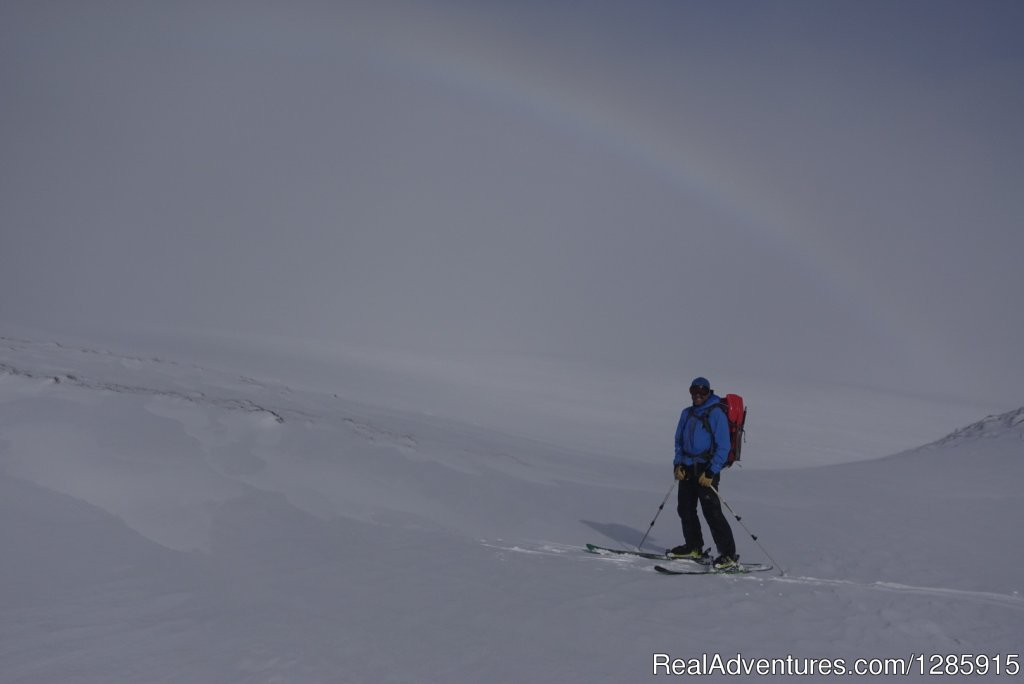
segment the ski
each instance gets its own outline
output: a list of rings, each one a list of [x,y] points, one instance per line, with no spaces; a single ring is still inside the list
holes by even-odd
[[[655,565],[655,570],[661,574],[674,575],[699,575],[706,574],[737,575],[772,570],[774,566],[757,563],[743,563],[727,570],[717,570],[713,568],[710,558],[675,558],[662,554],[606,547],[587,543],[586,547],[588,552],[600,555],[631,555],[653,560],[669,561],[675,564],[680,561],[693,563],[696,567],[692,567],[688,569],[673,569],[660,565]]]
[[[586,547],[589,552],[601,555],[613,554],[618,555],[631,555],[653,560],[675,561],[688,561],[702,566],[706,566],[710,565],[711,561],[709,557],[699,558],[676,558],[668,556],[664,553],[660,554],[655,553],[611,548],[587,543]]]
[[[714,569],[713,566],[707,566],[703,569],[683,570],[677,570],[658,565],[654,567],[657,572],[668,575],[702,575],[706,574],[721,575],[739,575],[772,570],[774,566],[757,563],[752,564],[741,564],[732,568],[721,570]]]
[[[620,555],[631,555],[654,560],[671,560],[665,553],[659,554],[654,553],[621,549],[610,548],[587,543],[586,547],[589,552],[601,555],[611,554]]]

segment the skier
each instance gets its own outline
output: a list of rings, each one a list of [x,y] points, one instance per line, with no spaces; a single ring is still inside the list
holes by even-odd
[[[732,530],[722,510],[721,501],[715,490],[719,487],[721,470],[726,464],[730,447],[728,420],[724,410],[718,410],[720,400],[711,390],[709,381],[703,377],[696,377],[689,388],[693,404],[682,411],[675,437],[674,477],[679,481],[677,510],[681,520],[685,544],[668,550],[670,557],[702,559],[705,555],[701,525],[697,513],[698,500],[719,554],[713,563],[715,569],[724,570],[736,566],[738,560]]]

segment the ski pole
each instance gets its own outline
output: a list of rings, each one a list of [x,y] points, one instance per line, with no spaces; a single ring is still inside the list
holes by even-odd
[[[648,536],[661,512],[662,511],[672,492],[676,488],[677,481],[673,480],[672,485],[658,508],[656,513],[647,531],[637,546],[637,550],[640,551],[644,542]]]
[[[716,494],[722,504],[726,507],[736,520],[751,537],[766,556],[780,572],[780,576],[785,576],[785,571],[779,563],[773,558],[759,541],[757,535],[753,534],[742,521],[742,517],[737,514],[723,497],[719,493],[715,487],[711,485],[710,489]]]

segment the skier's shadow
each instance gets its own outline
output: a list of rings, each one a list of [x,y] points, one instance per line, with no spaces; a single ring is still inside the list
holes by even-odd
[[[631,527],[616,523],[603,523],[586,520],[581,520],[582,523],[608,538],[632,548],[636,548],[643,537],[643,532]],[[650,547],[658,548],[659,543],[653,535],[649,535],[645,542],[645,547],[652,548]]]

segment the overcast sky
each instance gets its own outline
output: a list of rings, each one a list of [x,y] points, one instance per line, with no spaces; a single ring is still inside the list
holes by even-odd
[[[54,330],[206,330],[464,355],[498,352],[584,360],[686,376],[723,368],[996,398],[1010,407],[1024,403],[1022,276],[1024,197],[1024,5],[1014,2],[366,2],[50,2],[5,0],[0,7],[0,320]]]

